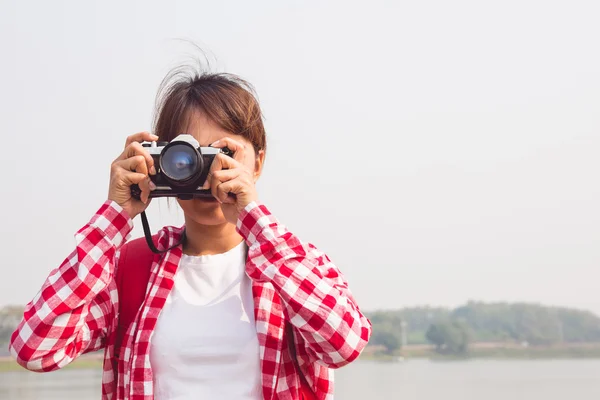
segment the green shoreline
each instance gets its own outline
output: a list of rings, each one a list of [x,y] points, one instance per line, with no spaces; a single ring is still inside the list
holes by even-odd
[[[76,360],[72,363],[63,368],[65,369],[102,369],[103,360],[100,358],[84,358],[82,359]],[[15,361],[11,359],[0,359],[0,373],[5,372],[9,372],[22,371],[26,372],[35,373],[26,370],[22,367]]]
[[[600,359],[600,344],[596,346],[583,347],[533,348],[480,348],[472,349],[467,355],[440,355],[430,348],[406,348],[391,355],[370,351],[365,351],[358,360],[366,361],[389,362],[411,359],[429,359],[437,361],[448,361],[482,359],[505,360],[583,359]],[[82,357],[64,368],[68,369],[101,369],[103,361],[102,357]],[[26,371],[10,358],[0,359],[0,372]]]
[[[363,360],[386,361],[392,361],[400,359],[409,359],[413,358],[417,359],[450,360],[475,359],[489,359],[500,360],[504,359],[527,360],[558,359],[600,359],[600,343],[599,345],[582,347],[533,347],[527,348],[507,347],[474,348],[465,354],[440,354],[431,348],[406,348],[391,354],[387,354],[379,352],[365,352],[359,358]]]

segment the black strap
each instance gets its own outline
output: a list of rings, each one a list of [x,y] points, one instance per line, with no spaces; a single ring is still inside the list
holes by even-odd
[[[169,251],[183,243],[186,237],[185,229],[180,240],[176,244],[165,250],[158,250],[154,244],[151,233],[147,217],[144,210],[141,214],[142,223],[145,237],[147,243],[150,249],[153,253],[158,254],[164,253]]]

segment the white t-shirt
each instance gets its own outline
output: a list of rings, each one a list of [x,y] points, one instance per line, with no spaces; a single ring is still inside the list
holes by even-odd
[[[156,400],[218,399],[229,400],[254,400],[262,398],[259,350],[254,314],[254,305],[250,279],[245,272],[246,246],[243,241],[237,246],[224,254],[197,256],[183,255],[176,273],[174,286],[159,317],[151,340],[150,357],[154,380],[154,395]]]

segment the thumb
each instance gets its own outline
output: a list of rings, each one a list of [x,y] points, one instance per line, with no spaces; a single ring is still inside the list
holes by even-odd
[[[123,179],[124,183],[125,184],[129,186],[133,184],[138,184],[146,179],[148,177],[144,174],[135,172],[129,172],[124,175]]]

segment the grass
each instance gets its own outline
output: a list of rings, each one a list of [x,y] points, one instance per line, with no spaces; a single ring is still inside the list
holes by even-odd
[[[589,345],[585,346],[573,346],[519,347],[511,346],[503,347],[502,346],[490,347],[482,346],[478,347],[476,343],[469,351],[468,354],[460,355],[445,355],[437,353],[431,346],[409,346],[392,354],[386,354],[380,351],[365,351],[360,358],[364,360],[393,361],[398,357],[411,358],[422,358],[440,360],[475,359],[583,359],[600,359],[600,344]]]
[[[409,346],[393,354],[386,354],[376,351],[366,351],[360,356],[360,360],[372,360],[384,362],[395,361],[398,357],[411,358],[422,358],[438,360],[481,359],[594,359],[600,358],[600,344],[588,346],[538,347],[474,347],[465,355],[443,355],[436,353],[431,346]],[[64,368],[68,369],[98,369],[102,368],[103,359],[101,354],[94,355],[84,355]],[[0,372],[21,371],[26,371],[12,359],[13,358],[0,358]]]
[[[95,369],[102,368],[103,360],[102,358],[94,357],[90,357],[82,356],[82,357],[74,361],[70,364],[63,368],[66,369]],[[22,367],[15,361],[11,358],[2,358],[0,361],[0,372],[27,371]]]

